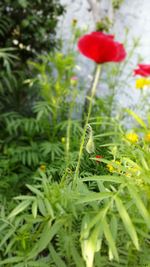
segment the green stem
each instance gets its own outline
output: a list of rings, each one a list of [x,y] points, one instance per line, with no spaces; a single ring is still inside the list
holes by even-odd
[[[70,103],[70,108],[68,122],[66,136],[66,161],[68,164],[69,160],[70,144],[70,138],[72,122],[72,117],[73,109],[75,105],[75,101],[77,94],[75,87],[74,89],[72,88],[74,90],[73,92],[73,96],[71,104]]]
[[[97,65],[97,67],[94,80],[93,83],[93,85],[91,91],[91,97],[89,99],[89,104],[88,108],[87,115],[84,128],[83,131],[83,135],[82,133],[80,148],[79,153],[78,160],[75,172],[73,183],[73,185],[76,185],[77,180],[79,173],[80,165],[83,151],[85,140],[87,127],[90,117],[92,109],[92,105],[94,96],[95,96],[96,90],[100,75],[101,69],[101,65],[99,65],[101,64]]]

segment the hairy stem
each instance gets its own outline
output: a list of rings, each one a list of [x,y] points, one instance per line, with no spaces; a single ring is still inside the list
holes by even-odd
[[[84,145],[85,141],[86,133],[87,126],[89,121],[92,109],[92,105],[94,96],[95,96],[96,90],[100,75],[101,69],[101,65],[99,65],[101,64],[97,65],[97,67],[94,80],[93,83],[91,91],[91,95],[89,100],[89,104],[88,108],[87,115],[84,127],[83,132],[81,139],[81,142],[79,152],[78,160],[75,172],[73,183],[73,185],[76,185],[77,180],[79,173],[80,165],[83,152]]]

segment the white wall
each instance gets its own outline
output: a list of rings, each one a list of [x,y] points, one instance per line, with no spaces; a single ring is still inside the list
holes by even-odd
[[[150,64],[150,0],[125,0],[121,7],[119,11],[115,14],[115,22],[113,32],[115,34],[118,41],[123,41],[125,33],[125,28],[129,28],[129,32],[127,40],[127,51],[131,51],[131,45],[134,38],[140,38],[140,43],[137,50],[136,50],[132,60],[133,65],[127,66],[124,72],[128,71],[136,66],[137,62],[137,55],[140,55],[143,59],[141,62]],[[89,10],[89,5],[87,0],[61,0],[61,3],[66,5],[66,9],[67,11],[64,17],[60,21],[58,32],[59,36],[61,34],[66,42],[70,37],[70,26],[73,19],[77,19],[79,24],[81,28],[88,26],[89,31],[92,31],[94,28],[94,23],[92,14]],[[120,105],[127,106],[138,102],[141,92],[135,89],[135,79],[133,76],[130,80],[131,87],[122,89],[124,90],[128,90],[129,98],[126,97],[121,94],[119,98]],[[93,67],[93,63],[86,59],[80,56],[80,62],[79,64],[81,68],[79,75],[88,76],[91,72]],[[102,0],[102,3],[106,4],[106,0]]]
[[[123,36],[124,28],[127,27],[130,29],[130,38],[137,37],[141,37],[141,48],[140,50],[143,56],[150,62],[150,0],[124,0],[124,2],[119,10],[116,14],[116,22],[114,27],[114,31],[118,37]],[[66,9],[67,11],[63,19],[61,17],[61,22],[59,26],[59,30],[65,37],[69,37],[69,31],[72,19],[77,19],[80,26],[83,27],[88,26],[90,31],[94,28],[94,24],[93,17],[89,9],[89,5],[87,0],[59,0],[62,4],[66,5]],[[107,0],[102,0],[105,1]]]

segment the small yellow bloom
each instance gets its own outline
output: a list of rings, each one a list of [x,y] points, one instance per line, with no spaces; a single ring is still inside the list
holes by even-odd
[[[131,175],[135,175],[139,176],[141,172],[140,170],[141,170],[139,166],[132,166],[128,168],[128,173],[129,171]]]
[[[120,171],[121,162],[119,161],[112,161],[112,163],[107,164],[107,169],[110,171],[108,172],[114,173],[112,172],[116,172],[120,173],[121,169]],[[116,165],[115,167],[113,164],[113,163]]]
[[[146,78],[140,78],[136,80],[136,89],[143,89],[147,87],[150,87],[150,80]]]
[[[46,169],[46,165],[42,164],[40,167],[41,172],[42,170],[44,173]]]
[[[150,142],[150,132],[148,132],[144,137],[144,138],[146,142]]]
[[[107,164],[107,168],[109,172],[113,173],[114,172],[114,168],[111,164]]]
[[[127,133],[125,136],[128,141],[134,144],[138,142],[139,138],[137,134],[133,132],[129,132],[131,133]]]

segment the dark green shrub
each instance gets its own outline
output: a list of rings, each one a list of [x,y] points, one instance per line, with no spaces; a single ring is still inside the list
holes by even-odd
[[[0,3],[0,47],[13,47],[18,48],[19,56],[24,64],[28,58],[34,58],[35,54],[40,53],[43,51],[48,51],[52,49],[56,45],[55,32],[58,19],[58,16],[64,12],[64,8],[59,2],[59,0],[48,0],[44,1],[38,0],[31,1],[27,0],[18,0],[14,1],[10,0],[2,0]]]

